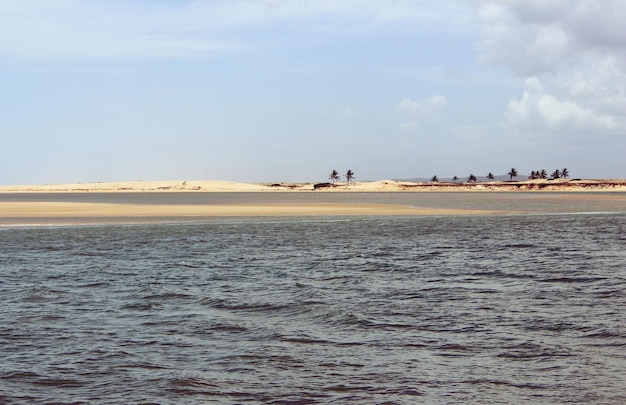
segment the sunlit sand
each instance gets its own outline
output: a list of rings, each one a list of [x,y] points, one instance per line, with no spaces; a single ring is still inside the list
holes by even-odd
[[[7,218],[62,218],[135,217],[216,217],[239,216],[377,216],[396,215],[400,216],[413,215],[439,215],[483,214],[495,211],[427,208],[420,208],[391,204],[278,204],[232,205],[186,205],[150,204],[118,204],[63,202],[0,202],[0,216]]]
[[[217,204],[187,204],[155,203],[148,204],[118,203],[89,202],[43,200],[33,201],[20,201],[20,197],[0,202],[0,224],[6,225],[25,224],[52,224],[62,222],[83,224],[108,222],[112,223],[155,222],[233,217],[339,216],[408,216],[431,215],[483,215],[512,213],[512,211],[495,211],[472,209],[452,209],[432,207],[416,207],[403,204],[353,203],[311,203],[276,202]],[[59,193],[118,193],[198,192],[229,193],[249,192],[260,193],[281,193],[287,196],[291,193],[323,193],[360,192],[364,193],[407,192],[463,192],[498,191],[528,193],[536,193],[544,191],[566,191],[558,194],[565,198],[603,198],[622,198],[623,194],[609,191],[626,192],[626,182],[618,180],[551,181],[496,182],[472,184],[399,182],[391,180],[332,184],[322,183],[287,183],[253,184],[219,181],[182,181],[95,183],[19,186],[0,186],[0,194],[38,193],[52,195]],[[581,194],[580,191],[605,191],[606,193]],[[573,190],[580,193],[566,193]]]
[[[453,183],[449,182],[416,182],[385,180],[366,182],[340,183],[333,184],[327,183],[244,183],[224,181],[184,181],[180,180],[166,181],[104,182],[37,185],[10,185],[0,186],[0,193],[63,192],[309,192],[421,192],[500,191],[622,191],[626,191],[626,180],[571,180],[567,179],[551,180],[541,180],[478,182],[474,183],[462,182]]]

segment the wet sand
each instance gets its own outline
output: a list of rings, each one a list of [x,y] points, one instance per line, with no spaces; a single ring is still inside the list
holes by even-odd
[[[429,187],[429,191],[452,191],[449,186],[443,185],[410,184],[387,181],[334,186],[327,190],[313,190],[313,185],[303,185],[293,188],[287,185],[267,185],[209,181],[205,182],[155,182],[99,183],[38,186],[0,186],[0,195],[7,196],[6,201],[0,201],[0,226],[30,225],[35,224],[41,225],[111,223],[212,221],[224,217],[286,217],[341,216],[400,216],[485,215],[515,213],[526,210],[529,204],[518,204],[532,196],[546,196],[536,205],[541,206],[546,203],[545,199],[565,201],[589,200],[589,207],[583,207],[585,211],[605,211],[608,204],[596,205],[599,200],[616,200],[620,208],[625,196],[620,192],[592,193],[573,193],[563,192],[548,194],[527,190],[511,193],[512,183],[498,183],[499,191],[509,191],[508,194],[455,193],[450,196],[464,194],[471,197],[471,206],[451,207],[443,208],[435,205],[415,207],[405,201],[396,203],[363,201],[329,202],[293,202],[293,196],[298,195],[325,196],[331,196],[326,191],[348,195],[341,191],[358,191],[369,194],[384,193],[400,193],[409,196],[411,191],[425,191],[424,187]],[[247,196],[237,201],[217,201],[207,204],[203,202],[183,203],[162,198],[163,192],[169,195],[185,195],[195,191],[221,195],[251,193],[260,196],[285,196],[284,200],[263,201]],[[507,197],[507,201],[496,206],[486,207],[476,203],[478,210],[473,207],[478,194],[487,196],[499,194]],[[105,201],[112,195],[126,196],[141,195],[147,197],[142,201]],[[55,199],[62,194],[81,196],[92,195],[92,201],[71,200],[67,201]],[[519,183],[529,187],[545,183]],[[42,196],[40,201],[28,200],[35,195]],[[461,186],[455,187],[454,191],[470,191]],[[620,191],[619,186],[611,191]]]
[[[336,204],[328,203],[302,204],[204,205],[139,204],[119,204],[68,202],[0,202],[0,215],[4,223],[19,223],[21,218],[37,219],[38,223],[54,223],[61,219],[73,219],[73,223],[101,218],[118,219],[113,222],[124,222],[133,218],[152,218],[159,222],[166,218],[211,217],[262,217],[275,216],[279,217],[292,216],[404,216],[427,215],[470,215],[500,213],[496,211],[451,209],[415,207],[397,204]]]

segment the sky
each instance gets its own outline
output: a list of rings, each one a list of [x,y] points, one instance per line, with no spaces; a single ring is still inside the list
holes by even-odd
[[[534,170],[567,168],[573,178],[626,178],[626,24],[626,3],[622,0],[437,0],[1,0],[0,9],[0,184],[39,184],[94,181],[223,180],[250,182],[294,182],[325,181],[332,170],[354,172],[357,180],[484,176],[490,172],[500,175],[515,167],[522,178]]]

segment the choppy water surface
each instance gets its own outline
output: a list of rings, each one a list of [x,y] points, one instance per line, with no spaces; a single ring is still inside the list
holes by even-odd
[[[163,224],[3,228],[0,235],[0,403],[111,403],[273,403],[277,404],[354,403],[440,404],[495,403],[541,403],[622,404],[626,397],[626,214],[560,214],[464,217],[263,219],[193,224]]]

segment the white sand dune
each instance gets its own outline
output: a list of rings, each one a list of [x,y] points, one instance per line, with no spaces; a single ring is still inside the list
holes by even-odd
[[[402,182],[391,180],[383,180],[367,182],[343,183],[337,183],[314,189],[315,183],[245,183],[225,181],[206,180],[188,181],[177,180],[167,181],[147,181],[77,183],[38,185],[10,185],[0,186],[0,193],[20,193],[41,192],[45,193],[62,192],[282,192],[290,191],[295,192],[311,191],[320,192],[393,192],[404,191],[408,192],[479,191],[626,191],[626,180],[562,180],[535,180],[508,182],[450,183],[443,182],[437,183],[431,183]]]

